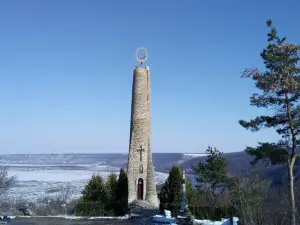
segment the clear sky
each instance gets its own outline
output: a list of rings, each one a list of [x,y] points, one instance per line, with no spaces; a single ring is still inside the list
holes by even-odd
[[[148,49],[152,83],[152,114],[153,152],[204,152],[208,145],[216,146],[223,152],[243,151],[246,145],[251,146],[260,141],[277,141],[278,135],[269,129],[254,134],[238,125],[238,120],[251,118],[265,111],[249,106],[249,97],[255,90],[251,81],[240,79],[240,73],[247,67],[257,66],[263,68],[260,52],[266,46],[268,30],[265,23],[271,17],[280,34],[287,36],[289,41],[300,43],[300,0],[277,1],[273,0],[218,0],[190,0],[186,1],[166,0],[137,1],[133,0],[92,0],[86,1],[72,0],[32,1],[11,0],[0,2],[0,153],[66,153],[70,152],[95,153],[120,152],[124,153],[128,152],[132,74],[136,62],[134,54],[137,47],[144,46]]]

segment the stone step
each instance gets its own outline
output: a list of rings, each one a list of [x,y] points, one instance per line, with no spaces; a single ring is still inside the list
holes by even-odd
[[[149,203],[149,202],[141,200],[136,200],[132,202],[132,203],[128,206],[132,208],[136,208],[151,209],[156,209],[156,207]]]
[[[155,215],[159,214],[159,212],[157,208],[149,203],[145,201],[137,200],[133,202],[129,205],[130,213],[131,217],[138,218],[136,217],[143,218],[150,218]]]

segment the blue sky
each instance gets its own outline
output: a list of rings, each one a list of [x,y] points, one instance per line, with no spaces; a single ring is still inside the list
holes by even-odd
[[[130,1],[63,0],[43,1],[34,0],[20,1],[9,0],[0,2],[0,153],[56,153],[79,152],[96,153],[128,151],[132,74],[136,62],[134,54],[137,47],[144,46],[148,49],[149,57],[147,64],[151,66],[153,152],[204,152],[208,145],[216,146],[223,152],[243,151],[246,145],[254,145],[259,141],[275,141],[278,137],[273,130],[266,130],[256,133],[251,133],[240,126],[237,120],[251,118],[265,111],[249,106],[249,97],[255,90],[251,81],[240,79],[240,73],[246,67],[256,66],[264,68],[259,54],[266,45],[268,29],[265,24],[266,19],[272,18],[280,34],[287,36],[289,41],[300,43],[300,2],[296,0],[283,1],[265,0],[244,1],[238,0],[227,1],[201,0],[178,1],[174,0]]]

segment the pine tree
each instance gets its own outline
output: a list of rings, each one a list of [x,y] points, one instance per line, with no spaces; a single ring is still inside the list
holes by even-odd
[[[122,167],[120,170],[117,186],[117,190],[116,194],[117,202],[116,214],[119,216],[121,216],[125,214],[127,210],[128,206],[128,180],[127,175],[124,169]]]
[[[115,173],[111,173],[113,174],[110,174],[105,184],[106,191],[107,195],[106,209],[109,211],[115,212],[116,211],[117,203],[117,197],[116,195],[118,191],[118,183],[117,176]]]
[[[179,209],[180,207],[182,191],[183,175],[181,169],[178,165],[174,165],[171,169],[169,173],[169,175],[161,190],[160,195],[160,204],[161,210],[166,209],[170,210],[173,212]]]
[[[206,154],[208,154],[207,158],[205,163],[201,162],[198,163],[198,165],[192,167],[194,171],[198,174],[198,182],[199,180],[201,188],[209,189],[215,200],[217,196],[221,195],[224,191],[227,185],[228,177],[228,172],[227,168],[228,164],[227,159],[222,155],[224,154],[215,148],[210,147],[206,150]]]
[[[186,197],[188,201],[188,204],[192,206],[196,205],[196,190],[193,186],[191,180],[188,178],[187,177],[185,182],[186,186]]]
[[[291,218],[291,224],[296,225],[296,212],[294,190],[294,175],[293,170],[297,156],[296,150],[299,143],[300,129],[300,109],[299,105],[300,95],[300,70],[299,65],[300,57],[300,46],[296,44],[291,44],[286,42],[286,38],[280,38],[272,24],[272,20],[268,20],[267,25],[270,29],[268,36],[268,46],[260,53],[265,65],[265,71],[261,72],[257,69],[247,69],[243,72],[242,77],[250,77],[255,82],[255,86],[259,89],[259,93],[254,93],[250,99],[251,106],[267,108],[270,113],[269,115],[259,116],[249,121],[240,120],[239,123],[244,127],[253,131],[257,131],[263,128],[274,128],[283,139],[278,143],[280,147],[285,147],[287,152],[289,152],[288,163],[289,184],[290,188]],[[258,155],[264,151],[257,151]]]
[[[101,176],[97,175],[93,175],[85,187],[82,193],[82,196],[78,202],[77,202],[75,207],[76,215],[81,216],[101,216],[106,215],[107,212],[106,208],[108,200],[105,183],[104,182]]]
[[[107,195],[106,191],[105,184],[101,176],[97,175],[93,175],[91,179],[85,187],[82,193],[82,201],[87,202],[101,202],[104,206],[107,202]]]
[[[257,147],[253,148],[254,147],[246,147],[245,151],[250,155],[254,157],[250,164],[254,165],[258,163],[258,162],[262,162],[266,165],[272,165],[279,164],[288,165],[289,157],[289,152],[286,147],[283,147],[278,144],[274,143],[267,143],[269,142],[263,143],[259,142]]]

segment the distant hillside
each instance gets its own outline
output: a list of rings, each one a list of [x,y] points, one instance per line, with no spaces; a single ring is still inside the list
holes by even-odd
[[[108,154],[103,154],[10,154],[0,155],[0,164],[32,164],[55,165],[110,165],[108,166],[127,168],[128,154],[124,154],[116,153]],[[153,153],[153,160],[154,166],[157,171],[167,171],[171,168],[173,164],[184,162],[194,157],[189,156],[185,156],[185,154],[179,153]]]
[[[0,155],[0,164],[35,164],[64,166],[81,165],[106,165],[114,167],[127,168],[128,154],[113,153],[111,154],[12,154]],[[163,172],[168,172],[173,164],[180,164],[182,168],[191,173],[191,166],[196,164],[200,161],[206,161],[206,156],[194,154],[172,153],[153,153],[153,163],[156,171]],[[250,166],[251,157],[245,152],[236,152],[232,153],[227,153],[223,154],[227,157],[229,164],[229,172],[236,175],[238,174],[242,174],[250,169],[251,165]]]
[[[116,154],[12,154],[0,155],[0,164],[36,164],[65,166],[80,165],[106,165],[119,168],[126,168],[127,166],[128,155],[126,154],[114,153]],[[193,174],[191,166],[196,164],[200,161],[206,161],[206,156],[194,154],[172,153],[153,153],[153,161],[156,172],[163,172],[168,173],[173,164],[180,164],[181,167],[189,173]],[[227,157],[229,164],[229,172],[234,175],[238,175],[247,176],[251,171],[251,167],[250,162],[253,158],[243,151],[242,152],[224,153],[225,157]],[[261,175],[270,179],[273,185],[282,185],[287,183],[287,179],[286,170],[281,166],[276,166],[266,167],[262,165],[259,168]],[[300,170],[297,166],[295,170],[296,176],[296,182],[300,174]]]
[[[229,171],[230,173],[235,175],[239,175],[245,173],[242,171],[248,171],[251,166],[250,163],[252,159],[252,157],[247,154],[247,153],[243,151],[244,152],[224,153],[224,155],[228,160],[229,167]],[[181,166],[184,169],[188,171],[192,171],[191,168],[191,166],[196,164],[200,161],[205,162],[205,161],[207,157],[205,156],[201,156],[199,157],[193,158],[182,163]]]
[[[229,169],[229,173],[233,175],[248,176],[251,172],[252,167],[250,163],[252,159],[252,157],[243,151],[244,152],[224,153],[225,157],[228,159]],[[261,176],[270,180],[272,186],[284,186],[288,184],[288,176],[286,167],[283,165],[266,166],[261,164],[256,167]],[[198,157],[193,159],[186,161],[180,166],[191,173],[193,173],[190,166],[196,164],[200,161],[204,162],[206,159],[206,157]],[[299,185],[300,177],[300,165],[296,166],[294,171],[295,175],[295,183]]]

